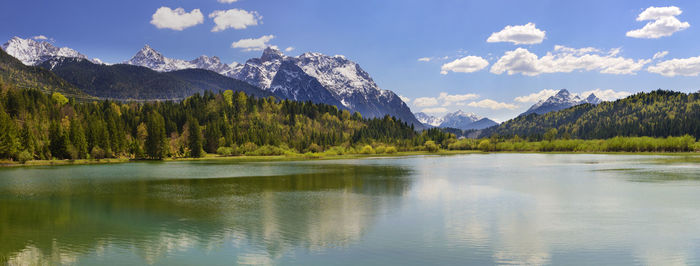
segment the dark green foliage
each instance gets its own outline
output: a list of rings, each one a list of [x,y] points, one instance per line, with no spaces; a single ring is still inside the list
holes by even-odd
[[[163,117],[157,112],[154,111],[150,113],[146,122],[148,134],[145,142],[146,150],[146,154],[149,159],[160,159],[164,158],[167,154],[167,148],[165,129],[165,123]]]
[[[205,153],[231,155],[278,155],[310,152],[317,153],[328,151],[335,154],[358,152],[364,146],[376,147],[376,151],[381,153],[392,146],[392,152],[422,148],[426,141],[434,141],[436,147],[445,149],[454,135],[437,130],[428,130],[419,133],[406,123],[389,116],[379,119],[365,119],[334,106],[309,102],[279,101],[271,97],[261,98],[252,97],[241,92],[212,93],[196,94],[179,102],[168,101],[139,103],[110,101],[79,102],[72,99],[66,100],[35,90],[2,87],[0,91],[0,109],[9,110],[0,114],[1,159],[17,159],[21,151],[23,158],[51,159],[112,158],[112,157],[161,159],[168,156],[177,157],[203,157]]]
[[[117,99],[137,99],[141,100],[166,99],[182,99],[196,93],[202,93],[206,91],[222,91],[230,89],[240,91],[258,96],[267,96],[271,94],[242,81],[226,77],[211,71],[200,69],[189,69],[163,73],[139,66],[122,64],[110,65],[99,65],[86,60],[74,58],[55,58],[44,62],[38,66],[48,69],[90,95],[102,98]]]
[[[490,136],[494,134],[505,136],[513,136],[517,135],[533,140],[541,140],[550,129],[557,129],[557,138],[598,139],[605,139],[620,136],[640,136],[661,137],[690,135],[700,139],[700,93],[687,93],[658,90],[648,93],[638,93],[627,98],[611,102],[604,102],[595,106],[588,104],[580,105],[563,110],[542,115],[533,114],[516,118],[503,123],[499,126],[484,130],[482,136]]]
[[[68,149],[68,143],[69,145],[68,139],[66,135],[58,122],[54,122],[50,124],[49,135],[49,143],[50,141],[49,147],[51,154],[52,158],[62,159],[66,159],[71,158]]]
[[[187,123],[188,127],[188,137],[187,141],[190,152],[190,157],[198,158],[203,156],[202,145],[201,129],[199,123],[196,118],[190,118]]]

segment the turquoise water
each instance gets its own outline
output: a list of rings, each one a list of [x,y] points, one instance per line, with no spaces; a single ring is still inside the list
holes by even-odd
[[[426,156],[345,160],[289,162],[252,162],[220,161],[160,162],[0,169],[0,262],[9,264],[212,265],[250,264],[337,265],[524,264],[609,265],[632,264],[699,264],[700,259],[700,160],[696,157],[621,155],[541,154],[475,154],[452,156]]]

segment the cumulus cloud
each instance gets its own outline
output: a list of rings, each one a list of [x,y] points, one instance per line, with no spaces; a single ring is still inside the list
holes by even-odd
[[[216,0],[220,3],[226,3],[228,4],[233,3],[239,1],[237,0]]]
[[[555,95],[558,91],[559,90],[549,89],[544,89],[538,92],[529,94],[530,95],[520,96],[517,97],[513,100],[515,101],[523,103],[533,103],[538,102],[542,100],[545,100],[550,97]]]
[[[290,46],[290,47],[285,48],[284,51],[286,52],[290,52],[294,50],[295,48]]]
[[[422,57],[417,59],[419,60],[417,61],[424,62],[428,62],[432,60],[432,58],[428,57]]]
[[[263,19],[257,12],[253,11],[249,12],[245,10],[237,9],[232,9],[228,10],[217,10],[209,14],[209,18],[213,18],[214,22],[217,25],[210,31],[216,32],[225,30],[229,28],[233,28],[238,30],[247,28],[249,26],[259,25],[257,24]]]
[[[440,113],[444,113],[448,111],[446,108],[442,107],[437,107],[435,108],[425,108],[421,110],[421,112],[426,113],[433,114]]]
[[[232,43],[231,48],[238,48],[242,49],[247,52],[252,51],[261,51],[270,46],[268,43],[270,41],[276,37],[273,35],[267,35],[257,38],[253,39],[253,38],[242,39],[238,41]]]
[[[682,13],[681,9],[675,6],[670,6],[666,7],[650,7],[640,13],[636,20],[639,21],[650,21],[645,26],[640,29],[632,30],[627,32],[626,36],[634,38],[646,38],[653,39],[672,35],[674,33],[686,29],[691,25],[687,22],[682,22],[676,17]]]
[[[49,38],[43,35],[40,35],[32,37],[34,40],[48,40]]]
[[[554,51],[548,53],[540,58],[526,49],[522,48],[506,52],[497,62],[493,64],[490,71],[495,74],[507,73],[511,75],[519,73],[523,75],[534,76],[544,73],[572,72],[576,70],[585,71],[591,71],[595,70],[607,74],[635,74],[651,61],[650,59],[636,60],[617,56],[621,49],[612,49],[608,53],[604,53],[598,49],[588,47],[579,49],[556,45]]]
[[[535,23],[528,23],[525,25],[521,25],[507,26],[499,32],[494,32],[486,41],[491,43],[495,42],[511,42],[516,45],[523,44],[537,44],[542,42],[545,37],[546,32],[536,28]]]
[[[441,92],[439,95],[438,100],[442,101],[442,106],[449,106],[456,103],[459,105],[459,103],[469,100],[475,99],[479,97],[479,95],[475,94],[459,94],[451,95],[445,92]]]
[[[427,107],[434,106],[438,105],[438,101],[436,98],[432,97],[418,97],[420,98],[416,98],[413,100],[413,104],[418,107]]]
[[[700,56],[696,57],[677,59],[673,59],[660,62],[655,65],[647,67],[647,72],[656,73],[665,76],[669,77],[680,76],[698,76],[700,73]]]
[[[660,59],[666,56],[670,52],[666,51],[660,51],[662,52],[658,52],[653,55],[652,59],[657,60],[655,59]]]
[[[467,104],[467,106],[474,107],[482,108],[486,108],[494,110],[505,109],[513,109],[517,108],[517,106],[512,104],[510,104],[503,102],[499,102],[489,99],[485,99],[477,102],[471,102]]]
[[[585,91],[579,94],[579,97],[584,98],[588,96],[592,93],[594,94],[600,99],[604,101],[611,101],[626,97],[632,94],[632,93],[625,91],[615,91],[611,89],[603,90],[598,88],[593,90]]]
[[[193,9],[190,13],[186,12],[183,8],[172,9],[168,7],[159,7],[156,11],[152,16],[152,20],[149,22],[159,29],[163,29],[165,28],[180,31],[186,28],[194,26],[203,23],[203,15],[199,9]]]
[[[440,73],[444,75],[450,71],[454,72],[469,73],[478,71],[485,68],[489,65],[488,61],[481,57],[475,56],[467,56],[442,65]]]

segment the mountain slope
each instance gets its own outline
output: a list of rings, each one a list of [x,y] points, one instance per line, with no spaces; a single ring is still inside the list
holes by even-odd
[[[146,67],[159,72],[167,72],[188,69],[206,69],[232,78],[234,72],[240,69],[240,64],[235,63],[228,65],[221,62],[220,58],[215,56],[211,57],[204,55],[192,60],[188,61],[177,59],[168,58],[152,48],[148,45],[146,45],[129,60],[124,62],[124,64]]]
[[[539,115],[533,114],[521,116],[505,122],[497,127],[485,129],[480,136],[488,136],[492,135],[530,137],[540,138],[548,130],[555,128],[561,136],[586,139],[598,139],[611,138],[617,136],[645,136],[658,137],[677,136],[688,134],[700,139],[700,93],[685,93],[659,90],[648,93],[640,93],[612,102],[603,102],[597,105],[587,104],[579,105],[562,110]]]
[[[55,92],[60,92],[66,96],[80,98],[89,98],[88,96],[73,85],[55,74],[43,68],[32,66],[26,66],[19,60],[10,55],[3,50],[0,50],[0,77],[5,84],[11,84],[20,88],[34,88],[48,93]]]
[[[438,117],[427,114],[423,112],[419,112],[414,114],[418,121],[422,123],[428,127],[439,127],[440,125],[444,120],[442,117]]]
[[[580,99],[580,97],[576,95],[572,95],[568,90],[562,88],[556,95],[552,96],[545,100],[537,103],[532,106],[525,112],[520,116],[534,113],[539,114],[544,114],[549,112],[556,111],[568,108],[577,105],[586,103],[595,104],[603,102],[592,93],[585,99]]]
[[[230,89],[237,91],[243,91],[258,96],[267,96],[271,94],[260,90],[246,83],[228,78],[207,70],[195,69],[190,69],[167,73],[157,72],[144,67],[123,64],[109,65],[99,65],[80,58],[63,58],[57,57],[44,62],[40,66],[50,70],[75,85],[86,93],[97,97],[117,99],[134,99],[149,100],[180,99],[190,96],[195,93],[201,93],[207,90],[214,91]]]
[[[282,99],[288,99],[298,101],[310,101],[316,103],[323,103],[337,106],[342,109],[345,109],[341,102],[334,98],[333,94],[328,91],[314,78],[305,74],[300,68],[290,61],[283,61],[280,66],[270,85],[270,92],[274,93],[276,96]]]

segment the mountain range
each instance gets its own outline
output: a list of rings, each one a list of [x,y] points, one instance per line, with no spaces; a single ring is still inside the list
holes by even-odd
[[[569,91],[565,89],[560,89],[555,95],[550,97],[545,100],[541,100],[532,106],[525,112],[520,115],[521,116],[532,114],[543,114],[568,108],[574,106],[586,103],[596,105],[602,102],[596,95],[592,93],[588,95],[585,99],[581,99],[578,95],[572,95]]]
[[[87,56],[67,47],[58,48],[47,42],[15,37],[1,46],[7,53],[21,60],[25,65],[40,66],[52,71],[93,96],[121,99],[174,99],[186,97],[191,93],[206,90],[232,89],[227,85],[234,84],[237,90],[247,90],[256,95],[273,95],[283,99],[331,104],[350,111],[357,112],[368,118],[391,115],[417,127],[423,127],[407,106],[393,91],[380,89],[369,75],[356,63],[349,60],[342,56],[328,56],[318,53],[305,53],[296,57],[287,56],[277,49],[269,47],[264,50],[260,58],[251,58],[243,64],[225,64],[217,57],[201,56],[190,61],[168,58],[147,45],[122,64],[108,65],[96,60],[89,60]],[[242,81],[257,88],[257,90],[240,85],[235,81]],[[220,81],[211,83],[211,79]]]
[[[427,127],[454,128],[462,130],[478,130],[498,125],[498,123],[488,118],[485,118],[472,113],[467,113],[460,110],[455,112],[446,114],[445,116],[439,117],[433,116],[420,112],[415,114],[416,118]]]

